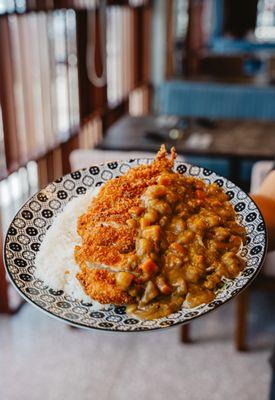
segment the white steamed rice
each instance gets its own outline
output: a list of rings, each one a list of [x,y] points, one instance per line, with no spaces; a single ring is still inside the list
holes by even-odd
[[[52,225],[47,232],[37,255],[35,262],[35,276],[47,285],[54,290],[62,290],[67,294],[74,298],[88,302],[92,300],[84,292],[79,281],[77,280],[76,275],[79,271],[79,267],[74,258],[74,246],[81,244],[81,239],[77,233],[77,220],[80,215],[85,213],[92,199],[99,192],[98,188],[89,190],[86,194],[73,199],[65,206],[63,210],[55,219]],[[65,274],[65,270],[70,272]]]

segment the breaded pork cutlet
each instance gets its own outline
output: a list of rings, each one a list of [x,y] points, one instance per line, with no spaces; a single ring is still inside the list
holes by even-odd
[[[132,224],[130,210],[139,206],[141,197],[147,187],[157,183],[158,177],[165,171],[169,172],[173,167],[176,156],[175,149],[171,150],[170,159],[163,145],[151,165],[144,165],[131,169],[124,175],[109,181],[102,187],[99,193],[93,200],[87,212],[78,219],[78,233],[82,239],[82,245],[75,248],[75,258],[80,267],[80,271],[77,276],[87,295],[103,304],[130,304],[133,298],[117,284],[116,274],[122,271],[129,271],[129,269],[138,281],[138,274],[135,251],[135,242],[137,230],[136,226]]]

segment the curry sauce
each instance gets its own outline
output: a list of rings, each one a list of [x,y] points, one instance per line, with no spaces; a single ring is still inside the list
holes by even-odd
[[[122,272],[117,275],[117,282],[136,300],[126,308],[128,312],[143,319],[151,319],[163,317],[180,309],[185,299],[188,307],[195,307],[203,303],[207,303],[214,299],[216,290],[222,285],[222,278],[235,278],[244,267],[245,262],[238,254],[245,237],[245,229],[236,222],[236,214],[225,193],[215,184],[207,185],[201,180],[173,172],[161,174],[157,184],[148,187],[141,198],[140,205],[129,210],[131,217],[126,223],[131,226],[137,225],[138,234],[136,240],[136,257],[133,263],[134,275],[129,272]]]

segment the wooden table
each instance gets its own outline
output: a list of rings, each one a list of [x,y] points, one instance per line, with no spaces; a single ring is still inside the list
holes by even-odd
[[[187,127],[182,130],[182,138],[179,140],[170,140],[165,137],[165,132],[171,131],[175,126],[161,128],[158,122],[158,118],[154,116],[138,117],[126,116],[117,121],[107,132],[99,148],[107,150],[138,151],[157,151],[162,142],[168,146],[175,145],[178,153],[184,155],[200,156],[225,158],[229,160],[230,164],[230,179],[238,183],[238,178],[240,175],[240,163],[244,160],[274,159],[275,155],[275,122],[271,122],[224,120],[215,121],[212,127],[206,127],[192,119]],[[163,132],[164,138],[157,142],[151,138],[146,137],[146,132]],[[198,140],[193,140],[195,136]]]

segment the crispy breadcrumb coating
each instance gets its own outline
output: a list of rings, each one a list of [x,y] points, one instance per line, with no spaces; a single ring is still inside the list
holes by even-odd
[[[176,156],[175,148],[171,149],[170,159],[163,144],[153,163],[130,169],[126,174],[108,181],[101,189],[99,193],[93,200],[87,212],[78,219],[77,230],[82,239],[82,245],[75,248],[75,258],[80,267],[80,271],[77,276],[87,294],[92,298],[103,304],[126,304],[131,302],[131,296],[116,284],[115,271],[128,270],[129,255],[135,256],[135,248],[136,228],[126,225],[130,217],[129,210],[140,203],[140,198],[149,185],[157,184],[157,179],[163,172],[172,170]],[[105,268],[99,268],[102,263]]]

